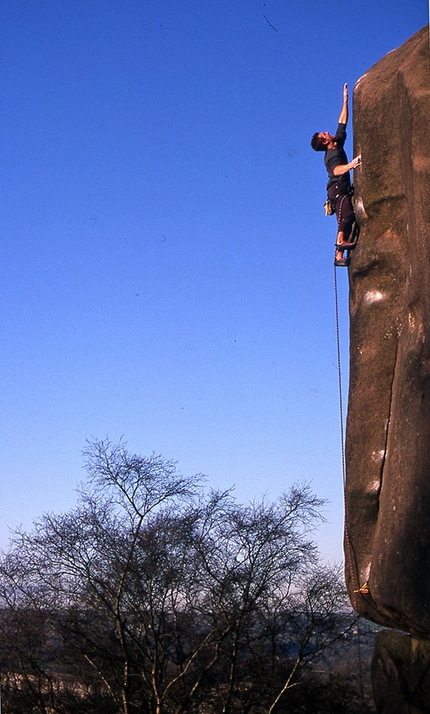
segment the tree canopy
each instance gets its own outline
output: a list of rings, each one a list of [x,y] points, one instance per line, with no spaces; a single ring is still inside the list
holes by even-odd
[[[294,703],[305,671],[334,642],[345,641],[353,623],[339,569],[321,565],[311,533],[321,519],[322,503],[306,484],[296,485],[272,503],[264,499],[245,505],[237,504],[232,492],[208,491],[202,476],[183,477],[174,463],[159,456],[143,457],[128,452],[126,445],[94,440],[88,443],[85,459],[89,480],[81,486],[77,506],[65,514],[44,514],[29,532],[17,531],[0,564],[1,619],[0,623],[3,697],[6,712],[135,714],[226,713],[280,712],[284,702]]]

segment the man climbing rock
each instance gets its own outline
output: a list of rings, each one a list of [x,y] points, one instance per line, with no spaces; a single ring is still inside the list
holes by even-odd
[[[349,163],[343,147],[346,139],[346,127],[348,120],[348,88],[346,83],[343,89],[343,103],[338,122],[338,128],[334,136],[327,132],[316,132],[312,138],[311,145],[315,151],[325,151],[325,156],[324,160],[329,178],[327,185],[328,200],[336,213],[338,228],[336,243],[335,266],[347,266],[349,262],[349,252],[355,245],[351,240],[351,232],[355,217],[351,198],[353,193],[349,173],[351,169],[356,169],[361,163],[361,155],[357,156]]]

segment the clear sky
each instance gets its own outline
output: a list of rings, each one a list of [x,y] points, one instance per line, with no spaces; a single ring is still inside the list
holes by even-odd
[[[310,136],[317,130],[334,131],[341,107],[343,82],[352,86],[367,69],[428,22],[428,0],[367,0],[333,4],[312,0],[27,0],[3,3],[0,26],[0,176],[1,279],[0,284],[0,355],[1,453],[0,546],[6,546],[10,529],[22,524],[27,529],[43,511],[65,511],[75,503],[77,483],[83,479],[82,456],[86,438],[125,438],[131,451],[145,455],[155,452],[176,461],[183,474],[206,473],[211,487],[235,487],[238,500],[247,501],[266,493],[273,499],[294,482],[308,479],[319,496],[330,500],[319,539],[326,560],[342,559],[343,504],[333,287],[334,218],[323,217],[326,178],[322,157],[310,149]],[[339,269],[344,388],[347,382],[347,271]],[[347,148],[351,159],[352,118]]]

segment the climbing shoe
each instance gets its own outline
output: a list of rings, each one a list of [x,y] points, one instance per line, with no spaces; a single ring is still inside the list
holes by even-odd
[[[356,242],[346,242],[342,243],[336,243],[334,247],[338,250],[351,250],[355,248],[356,246]]]
[[[350,263],[350,259],[348,258],[342,258],[340,259],[335,259],[335,261],[334,263],[336,267],[348,267]]]

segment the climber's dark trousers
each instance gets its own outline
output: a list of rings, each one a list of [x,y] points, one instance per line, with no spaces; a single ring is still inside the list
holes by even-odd
[[[352,204],[351,196],[348,194],[337,194],[338,190],[337,185],[329,188],[328,196],[334,202],[338,226],[338,232],[343,231],[346,241],[350,234],[355,217],[354,210]]]

